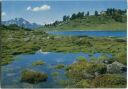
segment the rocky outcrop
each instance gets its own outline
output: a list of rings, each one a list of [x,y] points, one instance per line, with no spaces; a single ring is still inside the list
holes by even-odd
[[[126,66],[116,61],[111,64],[108,64],[107,67],[107,72],[112,74],[117,73],[122,73],[127,71],[127,70]]]

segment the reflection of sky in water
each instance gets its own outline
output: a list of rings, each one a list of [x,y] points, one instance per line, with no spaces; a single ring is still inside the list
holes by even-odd
[[[84,56],[85,58],[89,59],[89,55],[84,53],[61,53],[45,52],[38,52],[34,54],[25,55],[27,54],[16,56],[15,58],[16,60],[12,62],[12,63],[2,67],[2,87],[52,87],[50,88],[55,87],[63,87],[59,85],[55,82],[58,80],[64,80],[67,78],[64,75],[64,69],[58,70],[54,69],[54,66],[58,64],[63,64],[67,65],[71,64],[76,61],[76,58],[80,56]],[[48,75],[49,76],[47,81],[46,82],[42,82],[37,84],[32,85],[34,84],[22,83],[20,81],[20,75],[22,70],[27,68],[28,69],[38,70],[36,71],[38,71],[47,73]],[[34,67],[32,66],[32,62],[34,62],[38,60],[42,60],[47,63],[46,64]],[[54,72],[59,72],[59,76],[55,77],[57,78],[50,76],[52,75],[50,74]],[[100,53],[97,53],[93,55],[95,57],[99,57],[100,55]]]

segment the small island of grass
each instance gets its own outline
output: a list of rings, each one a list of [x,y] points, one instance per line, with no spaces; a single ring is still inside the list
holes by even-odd
[[[40,72],[32,70],[23,70],[21,76],[21,81],[24,82],[33,83],[31,84],[42,82],[47,80],[48,76],[47,74]]]
[[[56,69],[63,69],[65,67],[64,64],[59,64],[54,67]]]
[[[33,61],[32,66],[44,65],[46,63],[44,61],[40,60],[34,62]]]
[[[54,77],[58,76],[59,74],[59,72],[53,72],[51,75]]]

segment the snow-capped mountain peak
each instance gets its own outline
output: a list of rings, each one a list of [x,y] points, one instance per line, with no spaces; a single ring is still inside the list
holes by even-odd
[[[31,29],[35,29],[41,26],[42,25],[39,25],[35,23],[31,23],[28,21],[22,18],[14,18],[16,19],[12,19],[7,21],[2,21],[2,24],[6,25],[15,24],[21,27],[23,27]]]

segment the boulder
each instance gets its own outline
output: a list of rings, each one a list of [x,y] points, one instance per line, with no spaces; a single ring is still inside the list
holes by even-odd
[[[108,64],[107,67],[107,72],[112,74],[117,73],[123,73],[127,71],[127,70],[126,66],[116,61],[111,64]]]
[[[102,63],[107,64],[111,64],[112,62],[113,61],[106,59],[102,59],[104,60],[96,60],[95,63],[97,63],[101,64]]]
[[[83,78],[86,79],[91,79],[95,78],[95,75],[93,74],[89,74],[91,73],[84,72],[83,74]]]
[[[31,40],[29,39],[31,38],[27,37],[23,39],[25,40],[23,41],[27,42]]]

